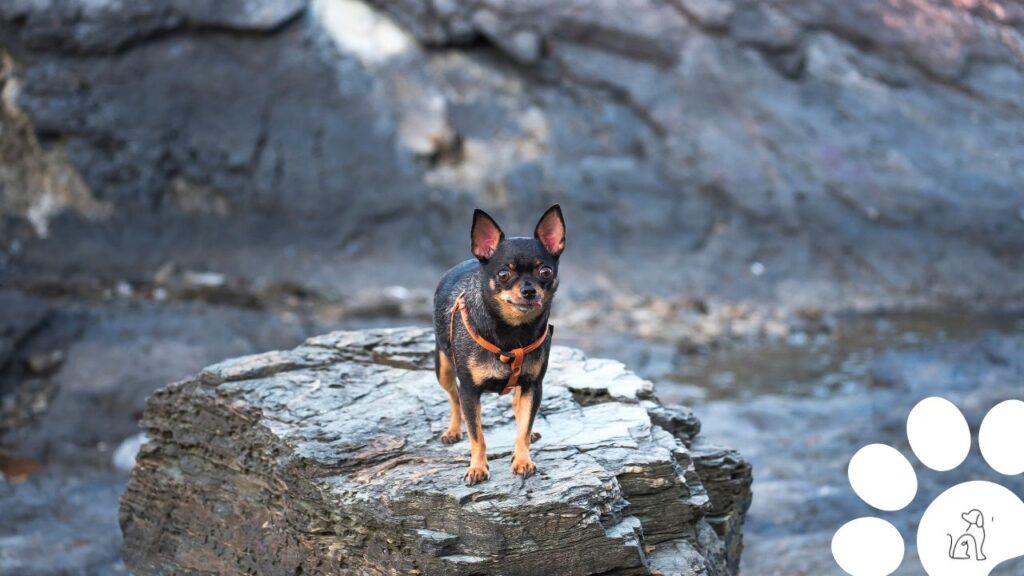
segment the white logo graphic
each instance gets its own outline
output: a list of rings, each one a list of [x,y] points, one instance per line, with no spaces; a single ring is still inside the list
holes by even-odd
[[[1024,502],[1006,487],[987,481],[971,481],[952,486],[931,502],[922,516],[917,532],[917,548],[921,563],[929,576],[986,576],[1000,563],[1024,555]],[[970,451],[971,437],[966,419],[955,405],[943,398],[931,397],[920,402],[912,409],[907,422],[908,440],[915,455],[927,467],[940,472],[952,470],[962,463]],[[917,492],[917,475],[909,461],[894,448],[880,443],[862,447],[850,461],[848,476],[855,493],[868,504],[883,511],[901,510],[913,500]],[[848,522],[836,532],[832,541],[832,554],[841,568],[852,576],[887,576],[899,568],[904,556],[904,541],[896,528],[882,518],[864,517]],[[1004,475],[1024,474],[1024,401],[1008,400],[992,408],[983,420],[979,433],[981,454],[992,469]]]

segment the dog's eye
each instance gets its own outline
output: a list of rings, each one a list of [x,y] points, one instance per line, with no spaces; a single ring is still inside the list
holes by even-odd
[[[497,277],[499,281],[503,282],[508,282],[511,277],[511,272],[506,269],[502,269],[497,273]]]
[[[551,267],[545,266],[541,266],[538,270],[538,277],[544,280],[550,280],[553,276],[553,271]]]

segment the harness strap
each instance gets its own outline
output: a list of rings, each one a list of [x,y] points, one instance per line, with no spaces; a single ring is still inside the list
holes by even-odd
[[[552,327],[549,323],[539,338],[529,345],[506,351],[483,338],[471,325],[463,293],[457,297],[450,311],[449,348],[451,352],[453,364],[457,370],[455,355],[452,345],[454,339],[455,311],[460,313],[463,325],[470,336],[479,346],[490,352],[497,354],[501,362],[511,365],[511,372],[508,382],[501,392],[502,395],[507,394],[518,384],[518,380],[521,374],[525,355],[532,352],[544,344],[551,331]]]

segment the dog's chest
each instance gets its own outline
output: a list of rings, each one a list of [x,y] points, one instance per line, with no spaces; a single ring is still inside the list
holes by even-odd
[[[512,368],[510,363],[502,362],[498,355],[485,350],[479,350],[470,354],[466,364],[474,385],[485,389],[499,391],[506,386],[512,374]],[[522,382],[531,382],[537,379],[547,358],[547,351],[546,347],[525,355],[519,379]]]

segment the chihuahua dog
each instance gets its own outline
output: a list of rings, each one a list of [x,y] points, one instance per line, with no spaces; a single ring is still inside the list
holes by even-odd
[[[512,461],[512,472],[526,479],[535,473],[536,467],[530,456],[530,444],[540,438],[532,429],[542,396],[542,382],[546,372],[553,329],[548,322],[552,300],[558,287],[558,260],[565,247],[565,226],[560,206],[554,205],[545,212],[536,226],[533,238],[521,237],[506,238],[497,223],[482,210],[475,210],[471,232],[471,249],[474,257],[457,265],[444,274],[435,292],[433,315],[436,339],[436,375],[441,386],[448,394],[450,402],[450,422],[440,439],[447,444],[461,440],[463,420],[469,436],[471,457],[464,481],[471,486],[490,477],[481,421],[481,395],[485,392],[514,392],[512,404],[517,430]]]

